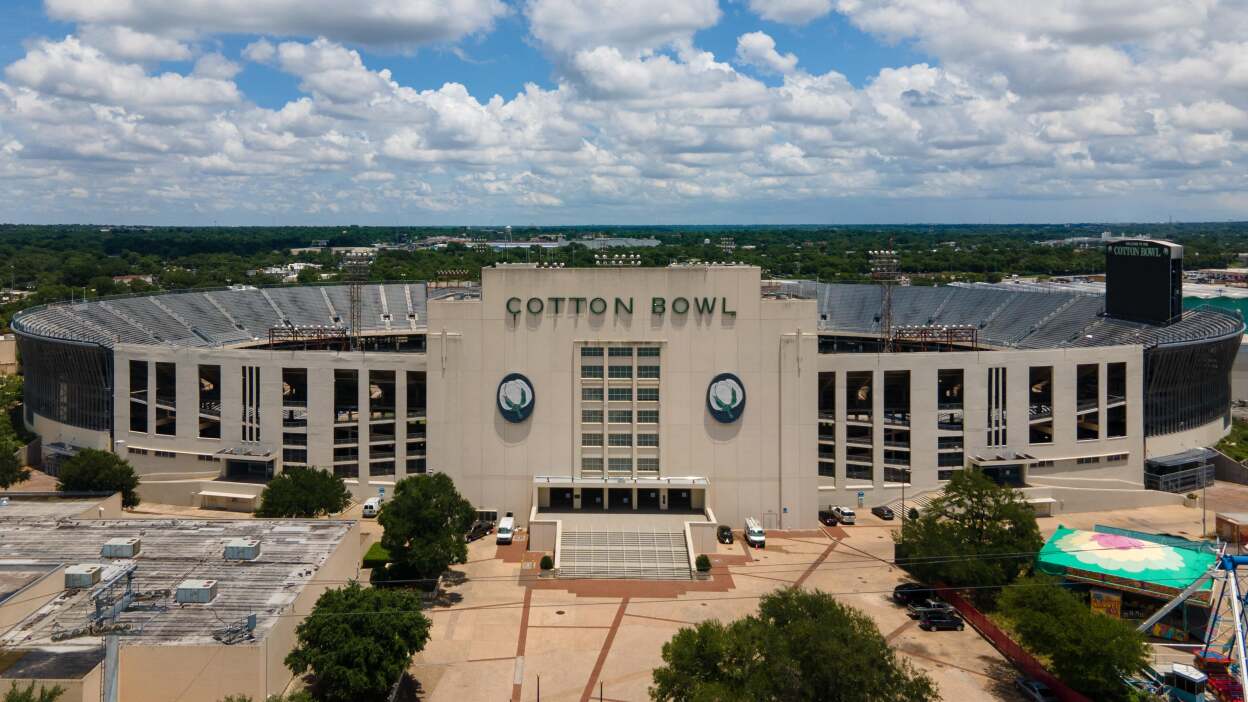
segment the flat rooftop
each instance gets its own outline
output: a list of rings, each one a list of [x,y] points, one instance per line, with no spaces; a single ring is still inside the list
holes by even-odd
[[[32,584],[56,570],[58,564],[50,563],[9,563],[0,565],[0,606]]]
[[[21,493],[7,492],[0,494],[0,521],[17,520],[54,520],[75,518],[97,507],[108,495],[76,497],[65,498],[56,493]]]
[[[96,609],[91,594],[100,591],[108,580],[122,575],[129,564],[134,564],[133,590],[146,594],[119,616],[118,623],[128,627],[124,643],[213,644],[213,632],[255,613],[257,620],[254,639],[261,640],[350,532],[355,522],[316,520],[200,520],[172,519],[120,520],[27,520],[0,519],[0,570],[8,566],[16,572],[60,565],[94,564],[103,566],[101,584],[91,589],[65,590],[7,632],[0,632],[0,647],[74,648],[100,643],[100,637],[82,636],[53,641],[53,633],[85,626]],[[173,597],[178,584],[187,579],[216,580],[218,594],[207,604],[176,604]],[[260,557],[251,561],[225,561],[225,542],[237,538],[259,539]],[[102,558],[101,546],[112,538],[140,538],[141,548],[135,559]]]

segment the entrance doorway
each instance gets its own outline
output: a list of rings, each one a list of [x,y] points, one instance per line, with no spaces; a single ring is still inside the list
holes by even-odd
[[[272,460],[249,460],[227,459],[225,472],[227,480],[238,482],[266,483],[273,478],[274,471],[274,464]]]
[[[609,496],[609,504],[608,509],[613,510],[632,510],[632,488],[611,488],[608,490]]]
[[[1012,464],[1010,465],[987,466],[981,467],[981,472],[999,485],[1014,487],[1023,487],[1023,469],[1021,464]]]
[[[581,505],[581,510],[602,510],[604,507],[604,495],[605,489],[599,488],[582,488],[581,493],[582,494]]]
[[[689,489],[668,489],[668,509],[673,510],[688,511],[692,509],[692,491]]]
[[[552,509],[572,509],[574,504],[573,497],[574,492],[572,488],[550,488],[549,502]]]
[[[637,497],[638,509],[643,510],[660,510],[660,491],[656,488],[638,488]]]

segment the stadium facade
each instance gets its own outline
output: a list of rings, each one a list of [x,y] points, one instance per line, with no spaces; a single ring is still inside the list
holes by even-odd
[[[1149,505],[1145,463],[1213,444],[1229,429],[1230,371],[1245,325],[1235,313],[1201,307],[1163,325],[1105,315],[1105,296],[967,287],[898,287],[892,293],[890,333],[884,338],[881,286],[762,280],[760,268],[735,265],[682,265],[669,267],[572,269],[506,266],[484,269],[479,287],[439,287],[422,283],[364,285],[356,351],[339,345],[350,302],[346,286],[255,288],[154,295],[48,306],[24,312],[13,321],[26,371],[26,424],[42,437],[45,463],[53,472],[59,459],[83,447],[116,450],[138,468],[150,499],[220,506],[247,502],[271,476],[295,464],[320,467],[343,476],[357,497],[373,496],[407,475],[441,470],[481,509],[514,512],[523,522],[532,508],[566,510],[713,509],[719,521],[736,524],[753,515],[769,527],[813,527],[819,510],[835,504],[873,506],[932,494],[957,471],[972,466],[1069,511],[1120,499]]]

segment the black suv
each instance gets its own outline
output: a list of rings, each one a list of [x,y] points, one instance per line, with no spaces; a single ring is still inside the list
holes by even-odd
[[[919,628],[929,631],[950,630],[962,631],[964,628],[964,622],[960,617],[951,612],[937,612],[924,617],[919,621]]]
[[[824,526],[837,526],[838,521],[834,513],[829,510],[820,510],[818,513],[818,519]]]
[[[917,583],[902,583],[894,588],[892,596],[894,602],[902,606],[906,606],[923,601],[936,595],[935,591],[928,586]]]
[[[728,525],[720,525],[717,529],[717,540],[723,544],[730,544],[734,543],[734,536],[731,527]]]
[[[493,522],[486,520],[476,520],[466,534],[466,541],[470,542],[489,535],[493,530]]]

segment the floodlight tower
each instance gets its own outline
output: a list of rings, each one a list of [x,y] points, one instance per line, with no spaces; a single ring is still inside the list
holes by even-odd
[[[896,252],[893,248],[893,240],[890,236],[889,249],[870,251],[871,278],[883,286],[881,322],[882,348],[884,352],[892,352],[894,344],[892,333],[892,290],[898,279],[898,257]]]
[[[349,298],[350,302],[349,323],[350,343],[353,350],[358,350],[361,345],[362,323],[362,305],[363,287],[368,278],[372,257],[371,253],[363,251],[353,251],[345,254],[343,264],[344,276],[347,280],[349,285]]]

